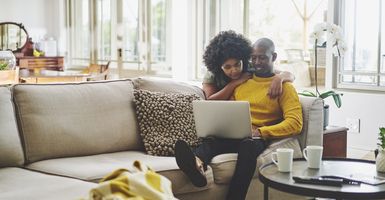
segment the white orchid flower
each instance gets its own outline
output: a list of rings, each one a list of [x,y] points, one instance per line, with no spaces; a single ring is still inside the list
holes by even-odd
[[[318,32],[312,32],[309,37],[309,41],[312,45],[313,44],[317,41],[315,40],[318,40],[319,35],[318,37]]]
[[[335,56],[339,56],[340,54],[339,50],[337,45],[332,47],[332,52]]]
[[[338,26],[334,24],[331,24],[328,28],[327,30],[332,34],[334,34],[338,32],[342,32],[341,28]]]
[[[313,32],[310,34],[310,38],[309,38],[311,43],[314,44],[315,44],[316,40],[317,40],[317,45],[323,44],[325,41],[325,35],[324,31],[320,31],[316,32],[317,31]]]
[[[340,52],[340,56],[343,56],[344,54],[347,50],[347,46],[345,42],[341,40],[338,42],[337,48],[338,48]]]
[[[333,54],[336,56],[343,56],[344,52],[347,50],[347,46],[343,40],[342,28],[334,24],[326,23],[318,23],[314,28],[314,32],[310,34],[310,38],[309,38],[311,43],[316,45],[320,45],[324,43],[326,38],[325,35],[326,33],[329,37],[329,42],[331,43],[332,47]]]
[[[324,22],[323,23],[319,23],[314,26],[314,32],[321,32],[325,31],[328,27],[328,24]]]

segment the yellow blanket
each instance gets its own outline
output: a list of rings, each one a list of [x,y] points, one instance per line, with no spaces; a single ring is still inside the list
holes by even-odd
[[[143,166],[138,160],[133,163],[134,169],[130,170],[124,169],[119,169],[111,173],[101,180],[98,186],[90,191],[88,199],[91,200],[176,200],[172,192],[171,185],[171,181],[155,172],[147,166]]]

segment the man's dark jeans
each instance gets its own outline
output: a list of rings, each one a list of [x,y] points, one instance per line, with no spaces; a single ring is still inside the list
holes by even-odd
[[[231,153],[238,153],[238,157],[235,171],[231,180],[229,188],[227,195],[227,200],[241,200],[245,199],[249,185],[254,174],[256,167],[256,160],[258,156],[263,152],[266,147],[266,143],[263,139],[254,140],[250,138],[240,139],[229,139],[209,137],[208,138],[204,138],[202,144],[195,148],[194,151],[195,155],[201,159],[204,163],[206,165],[210,163],[213,157],[220,154]]]

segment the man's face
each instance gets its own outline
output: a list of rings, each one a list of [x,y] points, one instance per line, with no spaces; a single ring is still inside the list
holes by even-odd
[[[263,75],[261,76],[267,75],[271,75],[273,72],[273,62],[275,61],[276,57],[276,53],[272,52],[269,51],[264,48],[258,47],[254,47],[251,56],[251,63],[253,67],[254,67],[256,71],[255,72],[256,75]]]

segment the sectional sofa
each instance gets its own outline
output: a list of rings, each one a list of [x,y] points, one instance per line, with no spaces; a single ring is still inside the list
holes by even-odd
[[[223,199],[227,190],[229,181],[234,170],[236,154],[226,154],[215,157],[206,172],[208,180],[208,186],[201,188],[195,188],[178,168],[173,157],[163,157],[146,155],[139,133],[133,100],[133,89],[142,89],[161,92],[192,93],[204,98],[203,91],[198,87],[174,81],[145,78],[130,79],[96,82],[52,84],[22,84],[0,87],[0,199],[77,199],[87,196],[89,190],[94,187],[101,178],[115,169],[129,167],[134,160],[140,160],[171,180],[173,184],[173,191],[177,198],[184,199]],[[301,157],[301,149],[310,144],[317,145],[322,145],[322,111],[323,103],[321,99],[305,97],[299,97],[303,107],[304,123],[302,132],[298,137],[275,141],[270,146],[257,160],[257,166],[270,162],[270,153],[279,147],[289,147],[295,150],[294,157]],[[260,199],[263,191],[256,172],[249,190],[247,199]],[[279,194],[277,199],[283,199]]]

